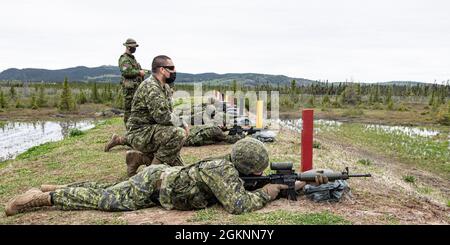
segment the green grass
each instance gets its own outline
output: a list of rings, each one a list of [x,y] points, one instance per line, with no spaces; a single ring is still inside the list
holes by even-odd
[[[47,143],[33,147],[21,154],[15,159],[2,162],[0,166],[4,171],[0,179],[0,200],[1,208],[12,197],[27,190],[32,187],[38,187],[42,184],[64,184],[81,181],[97,181],[103,183],[112,183],[121,181],[127,179],[126,174],[126,169],[124,165],[124,149],[119,147],[114,151],[107,153],[103,152],[104,145],[111,136],[112,132],[117,132],[119,135],[124,133],[123,122],[121,118],[115,118],[102,122],[94,128],[83,133],[85,134],[74,137],[68,137],[60,141]],[[2,217],[0,214],[0,224],[21,222],[21,215],[10,217]],[[48,223],[65,223],[65,220],[56,218],[50,218],[44,222]],[[111,221],[98,221],[102,223],[120,223],[121,221],[111,216]],[[24,218],[28,216],[32,214],[24,214]],[[79,215],[75,211],[73,216]],[[89,223],[95,222],[93,218],[92,222],[85,221]]]
[[[352,108],[345,110],[342,114],[342,116],[347,117],[358,117],[364,115],[364,111],[362,109],[356,108]]]
[[[450,200],[447,200],[447,207],[450,207]]]
[[[449,141],[444,139],[448,137],[448,131],[443,131],[442,135],[436,138],[417,136],[412,137],[408,135],[398,132],[394,133],[370,128],[365,128],[363,124],[344,124],[332,131],[326,131],[341,139],[362,147],[374,150],[388,157],[394,157],[399,159],[406,163],[422,169],[436,173],[450,179],[450,160]]]
[[[19,160],[29,159],[35,157],[45,155],[52,151],[54,149],[60,146],[61,146],[61,142],[48,142],[43,144],[29,148],[28,150],[23,153],[19,155],[18,155],[16,159]]]
[[[357,163],[365,166],[369,166],[372,165],[372,161],[369,159],[359,159],[357,162]]]
[[[188,221],[205,224],[252,224],[275,225],[321,225],[344,224],[351,224],[351,222],[339,216],[326,211],[314,213],[301,213],[283,210],[279,210],[266,213],[252,212],[239,215],[232,215],[227,213],[214,207],[205,209],[194,212],[194,216]]]
[[[73,128],[75,129],[71,129],[69,132],[69,137],[73,137],[80,136],[84,134],[84,132],[79,129]]]
[[[403,176],[403,179],[405,182],[414,184],[416,182],[416,178],[415,177],[410,175],[405,175],[407,176]]]
[[[207,208],[195,212],[195,214],[192,218],[187,221],[191,222],[195,222],[208,223],[219,219],[220,217],[220,213],[217,209],[213,208]]]
[[[321,143],[316,141],[314,141],[313,144],[313,148],[316,149],[321,149],[322,147]]]
[[[347,224],[351,224],[351,222],[341,217],[336,215],[329,212],[307,213],[301,213],[289,211],[281,210],[271,212],[267,213],[258,213],[254,212],[241,215],[234,216],[232,219],[232,223],[245,224],[254,224],[275,225],[279,225],[283,224],[290,225],[318,225]]]

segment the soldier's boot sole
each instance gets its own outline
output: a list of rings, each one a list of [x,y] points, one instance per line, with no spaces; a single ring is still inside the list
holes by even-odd
[[[124,145],[125,140],[124,139],[124,138],[117,135],[118,134],[113,134],[110,140],[105,146],[104,151],[107,152],[112,148],[118,145]]]
[[[26,209],[34,207],[51,206],[51,198],[49,192],[43,192],[37,188],[33,188],[22,194],[15,197],[8,202],[5,207],[5,213],[7,216],[11,216],[23,211]]]
[[[135,175],[140,165],[141,165],[145,164],[144,159],[144,155],[142,152],[134,150],[129,150],[128,152],[127,150],[126,157],[127,173],[128,177],[131,177]]]

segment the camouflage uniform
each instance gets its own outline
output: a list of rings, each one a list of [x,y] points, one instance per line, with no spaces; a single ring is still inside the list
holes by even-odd
[[[59,189],[51,193],[53,205],[65,210],[96,209],[107,211],[122,211],[135,210],[154,206],[159,204],[166,209],[188,210],[201,209],[218,202],[222,204],[226,211],[234,214],[238,214],[259,209],[266,205],[270,200],[270,196],[261,189],[250,192],[244,189],[243,182],[239,177],[239,173],[228,155],[225,157],[201,161],[188,166],[170,167],[166,165],[151,165],[128,180],[114,185],[100,185],[96,183],[83,183],[72,185],[66,188]]]
[[[134,149],[142,152],[151,158],[156,157],[159,161],[172,166],[177,165],[182,166],[183,162],[180,156],[180,151],[185,139],[185,130],[181,127],[182,121],[173,114],[172,96],[170,87],[166,83],[163,88],[160,82],[152,76],[140,84],[134,96],[131,113],[127,123],[127,135],[126,133],[127,142],[131,144]]]
[[[228,135],[224,133],[220,127],[212,125],[200,125],[194,126],[190,129],[189,135],[185,141],[184,146],[199,146],[213,144],[219,142],[225,142],[231,144],[233,144],[244,137],[244,135]]]
[[[141,66],[136,60],[134,56],[127,53],[125,53],[120,56],[119,61],[119,68],[122,74],[122,80],[121,82],[124,99],[124,121],[126,125],[128,119],[130,115],[133,97],[136,90],[139,85],[142,81],[142,77],[140,75]]]

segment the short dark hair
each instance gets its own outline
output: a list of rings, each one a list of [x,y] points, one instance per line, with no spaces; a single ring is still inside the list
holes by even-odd
[[[166,66],[167,65],[166,61],[169,60],[171,60],[171,58],[165,55],[159,55],[155,57],[152,62],[152,73],[156,73],[158,68],[162,66]]]

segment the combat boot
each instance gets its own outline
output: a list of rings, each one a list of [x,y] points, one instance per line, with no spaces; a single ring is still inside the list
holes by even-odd
[[[104,151],[107,152],[112,148],[118,145],[125,145],[126,143],[126,138],[124,137],[122,137],[116,134],[113,134],[110,141],[105,145]]]
[[[52,206],[50,192],[43,192],[38,189],[34,188],[29,190],[23,194],[17,196],[12,199],[7,203],[5,208],[5,212],[7,216],[11,216],[23,211],[28,208],[47,206]]]
[[[126,159],[127,171],[128,177],[134,176],[136,173],[139,167],[140,166],[146,164],[144,165],[149,165],[151,164],[153,159],[145,155],[141,152],[136,150],[128,150],[126,154]]]
[[[56,191],[54,190],[59,189],[67,187],[67,185],[54,185],[48,184],[44,184],[40,186],[40,190],[43,192],[47,192]]]

